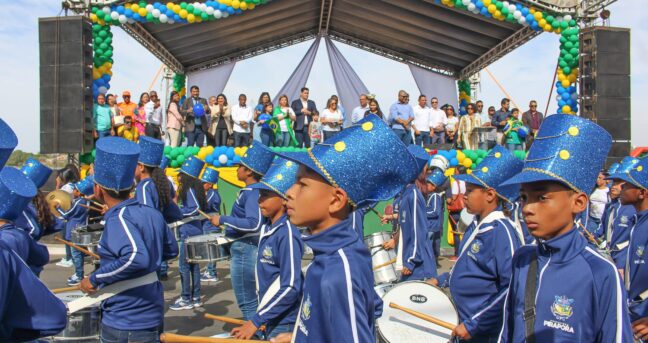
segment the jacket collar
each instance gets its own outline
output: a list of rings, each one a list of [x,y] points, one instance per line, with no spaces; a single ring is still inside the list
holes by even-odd
[[[483,225],[483,224],[487,224],[500,219],[504,219],[506,218],[501,210],[502,209],[498,207],[498,208],[490,213],[482,220],[478,218],[478,224]]]
[[[587,244],[586,240],[576,228],[575,224],[574,227],[566,233],[548,240],[544,240],[538,239],[539,242],[538,247],[539,254],[545,256],[550,256],[552,261],[558,263],[568,261],[572,259],[583,251]]]
[[[277,229],[284,225],[288,222],[288,218],[285,214],[279,218],[275,223],[269,224],[264,224],[264,228],[263,235],[261,236],[265,237],[273,235]]]
[[[636,226],[636,224],[647,220],[648,218],[648,210],[643,210],[645,211],[640,212],[635,215],[635,219],[634,223]]]
[[[357,241],[358,241],[357,233],[352,229],[350,220],[347,217],[347,219],[317,234],[302,236],[304,243],[311,247],[315,255],[326,254],[332,253]]]
[[[126,200],[125,200],[115,206],[111,208],[105,213],[104,218],[108,218],[113,215],[117,212],[122,208],[131,205],[138,203],[137,198],[131,198]]]

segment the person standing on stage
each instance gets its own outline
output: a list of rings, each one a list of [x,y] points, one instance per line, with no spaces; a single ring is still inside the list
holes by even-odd
[[[414,130],[415,140],[415,144],[420,146],[425,145],[429,145],[431,140],[430,137],[430,129],[432,121],[432,113],[430,109],[427,105],[427,97],[424,95],[420,95],[418,99],[418,104],[413,106],[413,111],[415,119],[412,124],[412,129]]]
[[[433,97],[430,102],[431,106],[430,111],[430,144],[446,144],[445,137],[446,125],[448,121],[445,111],[439,108],[439,101],[437,97]]]
[[[238,104],[232,106],[231,111],[231,117],[233,122],[234,146],[238,147],[249,146],[251,139],[250,140],[251,131],[250,126],[254,117],[253,108],[247,105],[247,98],[245,94],[240,94],[238,98]]]
[[[129,117],[134,120],[135,113],[137,110],[137,104],[131,102],[131,95],[130,91],[125,91],[122,93],[122,97],[124,101],[119,103],[117,106],[118,106],[120,115],[123,116]]]
[[[163,122],[162,112],[162,108],[160,105],[160,99],[159,99],[156,91],[152,91],[149,93],[150,97],[150,101],[144,105],[146,116],[146,121],[145,132],[146,136],[152,137],[156,139],[161,139],[162,135],[162,131],[161,126]]]
[[[360,102],[359,106],[353,109],[352,114],[351,120],[352,124],[356,124],[357,122],[361,120],[365,117],[365,113],[370,110],[369,109],[368,98],[366,94],[361,94],[359,98],[359,102]]]
[[[247,185],[240,190],[230,215],[216,215],[210,218],[211,224],[215,226],[224,226],[227,237],[237,239],[230,245],[231,263],[231,273],[232,285],[239,308],[243,315],[243,320],[251,320],[257,311],[258,299],[255,290],[255,262],[257,258],[257,252],[259,239],[258,235],[264,220],[259,207],[259,191],[250,187],[258,182],[270,167],[275,156],[271,150],[259,142],[254,142],[241,159],[241,164],[237,170],[237,178]]]
[[[409,103],[409,94],[403,90],[400,90],[398,94],[398,101],[391,105],[389,112],[388,122],[389,122],[393,131],[405,145],[409,145],[412,141],[410,129],[411,129],[411,124],[415,117],[412,106]]]
[[[168,227],[159,211],[139,203],[136,198],[130,198],[136,168],[140,151],[139,145],[121,138],[108,137],[98,140],[96,147],[94,190],[96,198],[108,206],[108,211],[104,214],[105,228],[96,252],[101,256],[99,268],[88,277],[84,278],[79,287],[85,293],[91,294],[109,285],[121,286],[123,290],[102,302],[101,342],[111,342],[124,343],[135,341],[145,343],[158,341],[162,329],[164,313],[164,298],[162,285],[155,274],[163,260],[171,259],[178,255],[178,246],[174,236]]]
[[[233,133],[233,124],[231,114],[231,109],[224,94],[219,94],[215,99],[215,101],[212,105],[210,97],[210,103],[211,121],[209,131],[210,134],[213,138],[213,146],[227,146],[230,135]]]
[[[260,191],[259,204],[262,215],[269,220],[261,229],[261,234],[256,264],[257,286],[258,297],[262,300],[255,315],[243,325],[232,330],[231,334],[234,338],[249,339],[265,324],[265,330],[264,335],[266,339],[275,337],[279,334],[293,331],[299,307],[299,298],[303,281],[301,269],[303,246],[299,230],[291,224],[286,214],[286,197],[285,193],[294,183],[298,168],[298,164],[278,157],[262,179],[251,187]],[[271,286],[274,282],[280,286],[275,292],[271,291]]]
[[[507,123],[507,121],[511,114],[511,111],[509,110],[510,104],[510,100],[507,98],[503,98],[501,101],[501,108],[495,112],[491,120],[491,125],[496,127],[496,135],[497,137],[496,142],[500,144],[503,140],[504,134],[504,129]]]
[[[180,111],[180,107],[179,103],[180,99],[179,93],[176,91],[172,91],[170,95],[170,100],[169,104],[167,108],[167,134],[169,141],[170,147],[177,147],[181,145],[182,141],[182,130],[184,126],[184,120]]]
[[[308,129],[309,125],[312,120],[312,116],[314,112],[317,112],[317,108],[315,102],[309,99],[309,89],[306,87],[302,87],[300,91],[300,98],[292,102],[291,106],[296,116],[295,127],[294,127],[296,139],[300,148],[306,147],[307,148],[311,146],[310,142]]]
[[[187,146],[193,146],[194,144],[199,147],[203,146],[205,138],[205,134],[208,130],[208,125],[207,116],[211,113],[206,99],[200,97],[200,91],[198,86],[194,85],[190,87],[190,97],[185,100],[179,112],[183,115],[185,122],[185,134],[187,138]],[[193,111],[193,107],[198,104],[204,107],[205,116],[196,116]]]

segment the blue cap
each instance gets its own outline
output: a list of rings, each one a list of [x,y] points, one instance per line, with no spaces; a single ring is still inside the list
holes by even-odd
[[[442,170],[437,168],[434,168],[431,173],[426,179],[426,181],[433,184],[438,187],[442,185],[446,182],[447,178]]]
[[[254,141],[241,159],[240,163],[244,166],[251,170],[260,175],[264,175],[270,167],[274,159],[275,155],[269,148],[260,142]]]
[[[53,170],[46,166],[37,160],[33,158],[28,158],[25,163],[20,170],[24,174],[34,183],[37,188],[40,188],[47,182]]]
[[[609,172],[610,174],[605,178],[608,180],[619,179],[632,169],[641,159],[632,156],[624,157],[615,170]]]
[[[165,156],[167,155],[163,155],[159,167],[161,169],[165,169],[167,168],[169,164],[169,159]]]
[[[157,167],[161,164],[164,153],[164,142],[160,140],[153,138],[145,136],[141,136],[139,139],[139,145],[141,150],[139,158],[139,162],[146,166],[153,167]]]
[[[333,186],[341,188],[347,193],[351,203],[360,207],[368,203],[391,199],[395,195],[407,184],[416,178],[421,171],[415,158],[408,152],[407,148],[381,119],[374,115],[369,115],[357,123],[330,138],[325,142],[307,150],[307,152],[289,154],[279,153],[279,155],[303,165],[317,173]]]
[[[0,118],[0,168],[4,167],[4,166],[8,160],[18,143],[17,137],[11,128]]]
[[[608,168],[607,173],[608,171],[608,175],[612,175],[613,174],[617,171],[620,166],[620,163],[614,163]],[[609,179],[609,177],[606,177],[606,179]]]
[[[180,169],[180,172],[184,173],[197,179],[199,179],[201,172],[205,165],[205,162],[194,156],[190,156],[185,160]]]
[[[496,145],[483,160],[473,171],[471,174],[461,174],[454,177],[455,179],[464,181],[482,187],[494,189],[499,196],[506,201],[513,202],[519,196],[519,185],[515,184],[503,186],[503,183],[522,171],[524,163],[514,155],[501,145]]]
[[[416,160],[418,167],[419,172],[422,172],[425,166],[426,166],[430,159],[430,155],[421,146],[412,144],[407,147],[407,149],[412,155]]]
[[[576,191],[588,194],[592,191],[599,173],[604,164],[612,142],[610,134],[592,121],[572,115],[560,114],[554,114],[544,120],[525,160],[522,172],[503,184],[506,185],[528,183],[542,181],[554,181],[559,182]]]
[[[290,187],[294,184],[297,174],[299,168],[299,164],[281,157],[277,157],[262,179],[258,183],[250,185],[250,188],[263,189],[275,192],[281,197],[286,198],[286,193]],[[286,155],[290,155],[291,153],[287,151]]]
[[[5,167],[0,172],[0,219],[12,221],[16,219],[22,212],[31,200],[37,193],[37,188],[31,180],[16,168],[10,167]]]
[[[219,172],[215,169],[210,167],[206,167],[200,179],[204,182],[212,184],[217,184],[219,179]]]
[[[106,189],[114,191],[120,191],[132,189],[134,182],[134,175],[140,153],[140,149],[139,145],[123,138],[117,137],[105,137],[98,140],[96,144],[96,154],[94,172],[95,183]]]
[[[94,194],[94,177],[93,175],[89,175],[84,179],[76,183],[74,186],[80,193],[86,196],[90,196]]]
[[[618,173],[616,178],[623,180],[639,188],[648,189],[648,157],[640,160],[636,164],[624,173]]]

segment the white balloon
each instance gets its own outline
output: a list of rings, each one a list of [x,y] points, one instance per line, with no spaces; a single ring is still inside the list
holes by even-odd
[[[119,15],[119,18],[118,19],[121,24],[126,24],[128,22],[128,18],[124,15]]]
[[[127,18],[127,22],[130,24],[134,24],[135,22],[136,21],[132,18]]]
[[[222,14],[223,18],[227,18],[229,16],[229,12],[223,12]]]
[[[476,5],[473,3],[471,3],[467,5],[468,10],[472,12],[476,9]]]
[[[208,15],[213,15],[214,11],[214,8],[212,7],[207,7],[205,11]]]
[[[564,18],[564,20],[569,21],[573,19],[571,15],[565,15]]]
[[[98,88],[98,92],[101,94],[106,94],[108,90],[105,86],[102,86]]]
[[[152,4],[147,4],[145,8],[146,8],[147,12],[149,12],[149,13],[153,11],[154,7]]]
[[[513,12],[513,15],[515,19],[519,19],[522,15],[521,12],[516,10],[516,11]]]
[[[153,17],[158,18],[160,17],[161,13],[159,9],[154,9],[152,12]]]
[[[469,6],[467,5],[471,4],[471,0],[462,0],[462,2],[464,6]]]
[[[111,12],[111,11],[110,7],[106,6],[105,5],[102,9],[102,11],[106,14],[110,14]]]
[[[577,100],[578,98],[578,94],[575,92],[571,94],[571,98],[574,100]]]
[[[518,23],[522,25],[523,25],[527,24],[526,19],[524,16],[520,16],[522,17],[518,18]]]
[[[515,12],[517,9],[515,5],[509,5],[508,8],[509,8],[509,12]]]
[[[222,16],[222,12],[219,10],[215,10],[213,14],[213,15],[216,19],[220,19]]]
[[[160,15],[159,19],[161,23],[167,23],[168,21],[168,16],[167,18],[166,14],[160,14]]]
[[[174,24],[175,23],[174,19],[170,18],[168,20],[169,25],[170,24]]]
[[[118,13],[115,11],[114,11],[110,13],[110,16],[112,20],[117,20],[119,17],[119,13]]]
[[[480,10],[475,6],[475,8],[472,12],[475,14],[480,14]]]
[[[218,161],[222,164],[226,164],[228,160],[228,159],[227,155],[223,154],[222,154],[218,157]]]

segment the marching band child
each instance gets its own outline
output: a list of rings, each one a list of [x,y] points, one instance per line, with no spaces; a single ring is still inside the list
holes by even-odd
[[[86,255],[82,252],[76,249],[72,249],[72,257],[75,270],[75,274],[68,279],[68,285],[76,285],[80,283],[84,276],[84,258]],[[84,198],[92,196],[94,193],[94,177],[91,175],[78,182],[74,186],[74,195],[80,198]],[[90,211],[84,207],[86,219]],[[79,211],[79,213],[83,213],[83,211]],[[86,221],[87,224],[87,218]]]
[[[40,192],[40,188],[44,186],[51,174],[53,170],[33,158],[28,158],[20,170],[24,174],[34,183],[38,190],[37,194],[18,217],[14,222],[15,225],[25,230],[37,241],[46,233],[51,233],[55,228],[55,222],[42,193]]]
[[[220,213],[221,199],[219,192],[212,187],[218,183],[219,177],[219,173],[215,168],[206,167],[201,177],[201,181],[203,181],[203,190],[204,188],[207,204],[207,213]],[[216,262],[212,262],[207,265],[206,271],[201,276],[201,282],[214,282],[218,281],[216,273]],[[203,233],[208,233],[221,230],[217,227],[213,226],[209,220],[203,220]]]
[[[73,229],[87,226],[88,222],[89,209],[85,206],[88,206],[88,201],[79,190],[76,186],[78,183],[74,183],[72,192],[73,200],[72,206],[68,211],[64,211],[59,207],[56,208],[62,219],[66,221],[64,236],[65,240],[70,241]],[[83,253],[82,253],[76,249],[72,249],[71,253],[73,265],[75,269],[75,273],[67,279],[67,283],[71,286],[78,285],[83,278]]]
[[[278,157],[259,183],[250,186],[260,190],[259,205],[262,215],[268,219],[268,223],[262,226],[256,264],[257,286],[258,297],[267,301],[262,300],[255,315],[241,327],[233,329],[231,333],[235,338],[244,339],[249,339],[265,324],[265,338],[272,338],[281,333],[292,332],[296,321],[302,284],[301,262],[303,251],[303,243],[300,237],[300,232],[291,224],[286,215],[286,197],[285,193],[294,183],[298,168],[298,164]],[[270,289],[273,282],[279,282],[279,289],[273,294]]]
[[[114,137],[105,137],[97,140],[94,180],[94,193],[96,198],[109,208],[104,215],[105,228],[96,251],[100,257],[100,266],[94,273],[83,279],[79,287],[85,293],[92,294],[105,286],[122,284],[125,289],[102,302],[101,341],[124,343],[131,341],[146,343],[158,342],[162,329],[164,313],[164,302],[163,287],[156,274],[162,261],[174,258],[178,253],[178,245],[160,212],[148,206],[143,205],[135,198],[130,198],[136,168],[140,151],[139,146],[122,138]]]
[[[255,269],[253,261],[257,260],[258,240],[258,234],[264,220],[259,207],[259,191],[249,187],[256,184],[270,167],[275,156],[271,150],[261,143],[255,141],[245,153],[237,170],[237,176],[240,181],[245,182],[246,186],[239,193],[236,201],[232,208],[231,215],[226,216],[216,215],[211,218],[212,225],[217,226],[224,225],[226,236],[232,238],[238,238],[230,245],[231,263],[231,273],[232,285],[238,305],[243,315],[243,320],[251,320],[257,311],[258,300],[255,290]]]
[[[626,293],[623,288],[620,276],[614,264],[594,250],[575,227],[575,218],[585,210],[588,203],[588,194],[592,189],[611,145],[611,137],[606,131],[591,121],[572,115],[555,114],[546,118],[539,130],[521,172],[503,185],[521,184],[524,216],[531,234],[537,239],[538,244],[523,246],[515,254],[512,264],[512,275],[504,310],[504,323],[500,336],[500,342],[568,342],[633,342],[626,305]]]
[[[426,188],[427,194],[426,209],[428,236],[436,262],[437,269],[439,266],[438,260],[440,255],[441,233],[443,227],[444,211],[444,205],[445,201],[443,197],[444,192],[441,192],[440,189],[447,180],[447,178],[442,170],[435,167],[426,178]]]
[[[503,207],[517,197],[517,186],[501,186],[502,183],[520,171],[523,163],[510,152],[500,145],[496,145],[471,174],[456,175],[456,179],[466,182],[465,204],[469,213],[475,215],[475,219],[468,228],[459,248],[460,254],[452,271],[438,277],[438,285],[449,288],[458,310],[461,323],[453,330],[452,335],[458,337],[460,341],[481,342],[495,342],[502,325],[502,313],[511,275],[511,262],[515,250],[520,247],[521,242],[516,233],[513,222],[504,214]]]
[[[377,116],[371,115],[306,152],[283,156],[300,164],[295,184],[286,192],[287,202],[287,213],[293,225],[308,228],[310,234],[301,239],[314,250],[314,258],[304,278],[303,293],[300,308],[292,338],[293,342],[374,342],[375,319],[374,314],[375,300],[374,281],[369,251],[351,227],[349,216],[354,206],[363,206],[369,201],[383,201],[391,198],[421,172],[415,160],[385,123]],[[277,337],[276,342],[288,342],[292,335],[285,334]]]

